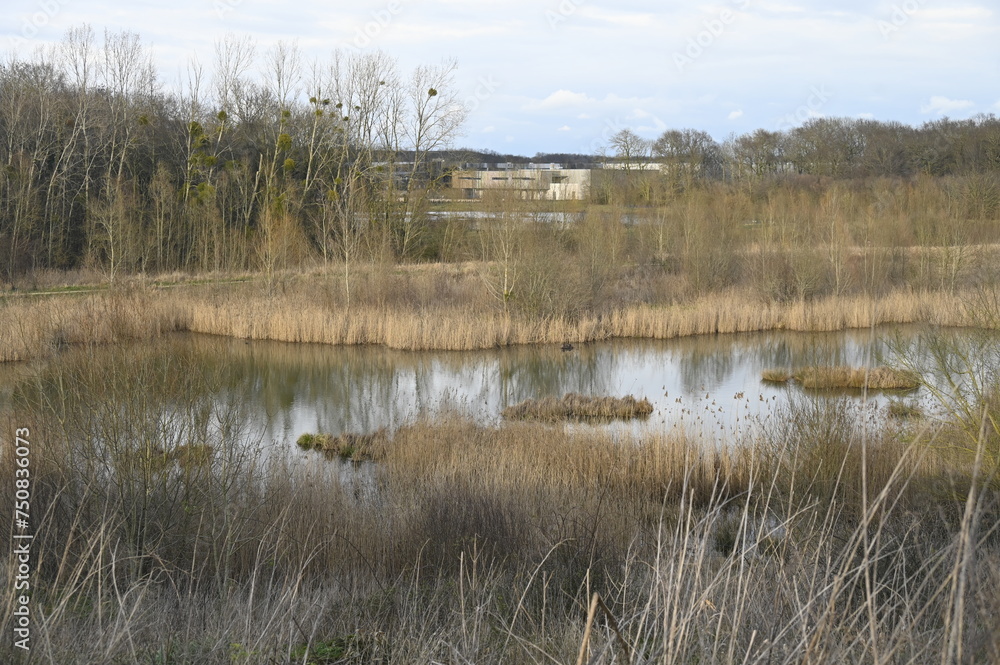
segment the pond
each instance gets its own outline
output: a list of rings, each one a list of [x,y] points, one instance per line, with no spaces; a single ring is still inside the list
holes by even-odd
[[[738,440],[792,399],[828,399],[830,395],[844,396],[871,409],[882,409],[891,398],[914,404],[931,402],[926,388],[904,393],[806,391],[794,384],[774,384],[761,381],[762,370],[817,365],[874,366],[891,360],[895,346],[920,356],[921,327],[910,326],[831,333],[773,332],[692,337],[661,341],[624,339],[578,345],[568,352],[555,345],[526,346],[471,352],[407,352],[378,346],[346,347],[260,342],[182,333],[149,343],[132,345],[134,351],[167,357],[182,350],[194,354],[196,365],[220,375],[226,399],[239,401],[265,442],[287,449],[302,433],[369,433],[383,427],[394,429],[421,416],[453,411],[485,424],[499,424],[501,410],[526,399],[577,393],[586,395],[649,398],[654,413],[640,421],[600,425],[637,432],[684,430],[690,437],[712,443]],[[14,375],[28,373],[24,365],[0,368],[0,384],[12,385]],[[112,350],[100,349],[85,352],[98,364]]]

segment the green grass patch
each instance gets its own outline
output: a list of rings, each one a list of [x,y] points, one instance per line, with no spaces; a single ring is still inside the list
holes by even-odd
[[[571,419],[629,419],[647,417],[654,410],[648,399],[638,400],[630,394],[622,398],[586,396],[574,393],[569,393],[561,398],[547,397],[535,400],[530,399],[504,409],[501,415],[505,418],[515,420],[548,420],[553,421]]]

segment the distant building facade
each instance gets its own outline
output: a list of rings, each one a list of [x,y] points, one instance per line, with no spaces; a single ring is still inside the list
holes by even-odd
[[[475,164],[454,172],[451,179],[451,186],[461,191],[464,198],[471,199],[481,199],[487,191],[518,191],[523,200],[583,200],[587,198],[591,182],[591,169],[582,168],[566,169],[559,164],[531,164],[525,165],[503,164]]]

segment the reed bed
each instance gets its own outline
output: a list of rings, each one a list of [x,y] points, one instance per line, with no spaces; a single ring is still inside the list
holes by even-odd
[[[426,269],[421,273],[406,273],[379,288],[392,295],[348,305],[329,293],[330,283],[320,275],[306,275],[291,279],[280,292],[269,293],[259,282],[193,286],[165,291],[143,286],[103,293],[0,300],[0,314],[7,323],[0,331],[0,361],[16,361],[42,357],[72,344],[112,344],[124,340],[152,339],[169,332],[186,331],[246,339],[343,345],[377,344],[405,350],[471,350],[523,344],[578,343],[616,338],[667,339],[693,335],[774,330],[831,331],[898,323],[924,322],[944,326],[965,326],[983,322],[963,304],[974,297],[946,292],[895,292],[880,296],[832,296],[811,301],[760,302],[744,292],[730,291],[698,297],[675,304],[623,304],[600,311],[563,316],[533,315],[525,312],[503,311],[475,294],[475,276]]]
[[[888,367],[863,368],[837,366],[833,367],[809,367],[803,368],[795,373],[795,378],[806,389],[860,389],[883,390],[912,390],[918,388],[921,382],[919,375],[912,371],[895,369]]]
[[[762,381],[770,383],[785,383],[792,379],[793,377],[792,373],[788,370],[772,368],[769,368],[762,371],[761,375]]]
[[[652,404],[645,398],[638,400],[631,394],[621,398],[588,396],[571,393],[559,398],[549,396],[538,399],[530,399],[503,409],[502,416],[508,420],[540,420],[553,421],[579,419],[624,420],[643,418],[651,414],[653,410]]]
[[[877,663],[995,662],[1000,654],[1000,549],[995,468],[940,451],[948,443],[931,430],[903,438],[883,419],[860,416],[847,400],[805,401],[766,421],[750,438],[712,449],[678,434],[614,435],[599,428],[558,428],[518,420],[489,428],[448,413],[409,424],[384,437],[372,477],[346,478],[323,465],[293,466],[265,453],[234,403],[211,399],[220,388],[218,372],[192,351],[145,356],[113,348],[107,361],[82,352],[39,367],[15,388],[4,426],[31,424],[33,544],[33,658],[44,662],[107,663],[475,662],[484,663],[588,662]],[[145,462],[149,451],[179,450],[196,442],[213,446],[209,463],[165,467]],[[3,622],[10,625],[14,568],[10,561],[0,568]],[[15,466],[10,447],[1,450],[0,482],[13,484]],[[0,645],[0,659],[13,663],[19,657],[9,641]]]
[[[131,289],[105,293],[78,295],[61,295],[37,298],[0,299],[0,318],[5,322],[0,328],[0,362],[21,361],[44,357],[59,349],[72,345],[109,344],[132,340],[153,339],[164,334],[188,329],[186,313],[161,294],[145,289]]]
[[[810,366],[791,371],[773,368],[763,370],[761,376],[763,381],[771,383],[783,383],[794,380],[800,383],[804,389],[857,389],[880,390],[913,390],[921,385],[921,377],[916,371],[904,370],[882,366],[873,368],[840,366]]]

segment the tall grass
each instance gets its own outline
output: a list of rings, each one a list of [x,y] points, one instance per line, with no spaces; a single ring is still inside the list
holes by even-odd
[[[0,329],[0,360],[11,361],[42,357],[71,344],[108,344],[131,339],[151,339],[171,331],[189,331],[237,338],[348,345],[377,344],[408,350],[468,350],[520,344],[577,342],[626,337],[665,339],[691,335],[771,330],[832,331],[891,323],[927,322],[951,327],[979,323],[975,312],[967,308],[961,293],[898,291],[879,296],[831,296],[811,301],[758,302],[748,293],[736,290],[676,301],[626,302],[600,310],[556,316],[499,309],[482,294],[478,276],[441,266],[387,276],[370,274],[366,296],[347,306],[331,279],[318,275],[288,277],[279,292],[270,294],[257,282],[196,286],[164,291],[140,287],[97,294],[0,300],[0,315],[7,324]]]
[[[451,415],[404,426],[381,442],[380,461],[345,481],[337,462],[304,468],[254,442],[238,406],[220,399],[217,371],[182,353],[143,357],[115,349],[110,367],[83,354],[41,368],[17,386],[5,427],[32,425],[36,549],[32,656],[37,662],[297,663],[335,654],[352,662],[574,663],[582,650],[586,662],[857,663],[991,662],[1000,657],[1000,546],[996,469],[981,451],[965,462],[944,453],[948,436],[933,429],[903,438],[896,422],[846,400],[803,399],[741,441],[711,450],[672,434],[642,436],[519,422],[488,428]],[[172,452],[191,445],[211,445],[211,460],[177,464]],[[12,562],[2,572],[4,623],[10,622]],[[14,466],[5,447],[0,481],[11,487]],[[587,623],[594,593],[607,608]],[[14,663],[19,656],[5,641],[0,657]]]

